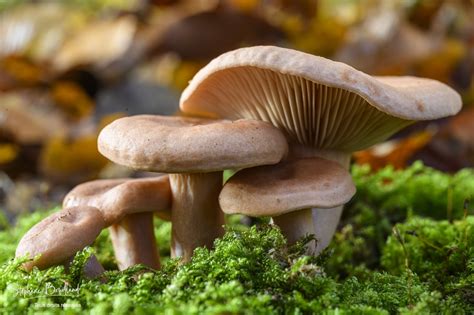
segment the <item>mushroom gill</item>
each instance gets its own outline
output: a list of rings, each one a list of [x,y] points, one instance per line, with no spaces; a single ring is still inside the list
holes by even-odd
[[[361,96],[348,90],[314,82],[305,78],[256,67],[238,67],[224,71],[218,71],[209,76],[198,88],[199,92],[194,94],[193,103],[199,104],[199,110],[196,114],[206,115],[210,112],[219,117],[225,117],[229,119],[239,119],[243,118],[263,120],[271,123],[285,132],[291,141],[323,149],[336,148],[343,151],[356,151],[379,142],[399,130],[414,122],[413,121],[392,116],[376,108]]]

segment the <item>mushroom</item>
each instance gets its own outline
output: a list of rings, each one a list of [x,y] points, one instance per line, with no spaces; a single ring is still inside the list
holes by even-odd
[[[153,211],[169,217],[169,210],[171,206],[171,196],[168,176],[160,176],[151,178],[99,180],[84,183],[75,187],[65,198],[63,204],[64,208],[76,206],[92,206],[100,210],[109,229],[118,267],[122,270],[137,264],[143,264],[155,269],[160,269],[160,260],[153,228]]]
[[[31,260],[24,263],[23,266],[28,272],[35,266],[41,269],[47,268],[54,265],[61,264],[67,265],[76,252],[93,243],[101,231],[106,225],[103,215],[97,208],[84,206],[85,207],[73,207],[64,209],[49,216],[38,223],[27,232],[20,241],[16,250],[16,257],[21,257],[28,256]],[[85,267],[86,276],[93,277],[99,274],[104,270],[95,257],[91,257]],[[40,255],[38,259],[32,259]]]
[[[218,205],[218,196],[222,187],[222,171],[226,169],[236,169],[278,163],[287,153],[287,142],[282,133],[270,124],[261,121],[249,120],[241,120],[233,122],[191,118],[140,115],[118,119],[104,128],[101,132],[98,140],[100,152],[115,163],[138,169],[169,173],[172,196],[172,245],[171,252],[173,257],[182,257],[184,262],[189,261],[195,248],[201,246],[211,247],[215,238],[222,236],[223,214]]]
[[[345,64],[294,50],[270,46],[256,46],[231,51],[216,58],[198,72],[181,95],[180,108],[184,114],[204,117],[233,119],[257,119],[270,122],[284,132],[290,144],[290,159],[319,156],[337,162],[347,169],[349,165],[351,153],[365,148],[384,140],[397,131],[419,120],[435,119],[455,114],[461,109],[461,99],[458,93],[446,85],[434,80],[412,77],[372,77]],[[319,251],[328,245],[335,231],[342,211],[342,206],[331,209],[313,209],[313,218]]]
[[[265,216],[272,216],[273,220],[280,228],[290,244],[294,243],[307,234],[313,234],[312,213],[311,208],[316,207],[325,209],[332,208],[345,204],[355,193],[355,188],[350,173],[337,163],[324,159],[315,157],[295,160],[285,161],[275,165],[254,167],[239,171],[226,182],[219,197],[220,206],[226,214],[234,214],[239,213],[254,217]],[[308,254],[313,254],[316,250],[315,244],[309,244]]]

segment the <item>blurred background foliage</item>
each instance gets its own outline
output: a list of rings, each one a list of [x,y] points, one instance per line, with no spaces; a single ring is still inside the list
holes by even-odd
[[[0,303],[12,312],[26,311],[30,304],[13,293],[14,285],[39,286],[47,282],[81,284],[80,302],[86,309],[93,308],[100,313],[144,307],[151,313],[171,309],[184,313],[207,311],[211,313],[237,312],[251,307],[265,311],[273,308],[298,310],[309,313],[332,309],[338,312],[379,314],[472,313],[474,304],[473,223],[474,160],[474,0],[297,0],[87,0],[53,1],[0,0],[0,210]],[[142,113],[170,115],[179,113],[179,95],[196,72],[213,58],[228,50],[259,44],[284,46],[344,62],[372,75],[413,75],[437,79],[451,86],[462,95],[464,106],[462,112],[451,118],[418,123],[400,132],[384,143],[354,154],[352,172],[358,193],[346,207],[339,229],[330,247],[318,260],[318,265],[302,256],[287,266],[289,251],[274,247],[283,239],[277,230],[248,229],[247,224],[263,222],[239,216],[228,217],[228,225],[239,233],[230,232],[218,242],[215,251],[200,250],[192,264],[179,269],[171,262],[166,269],[138,279],[133,268],[126,272],[110,271],[108,283],[91,282],[57,267],[27,277],[12,258],[18,241],[30,227],[57,208],[67,191],[81,182],[98,178],[149,176],[110,163],[98,153],[96,137],[103,126],[120,117]],[[94,252],[108,271],[116,268],[108,233],[105,229],[93,245]],[[155,231],[163,261],[169,258],[170,224],[156,220]],[[89,248],[75,258],[84,264]],[[234,281],[250,273],[252,281]],[[64,302],[61,297],[44,301]]]
[[[0,207],[6,211],[8,219],[40,207],[46,208],[58,203],[69,189],[80,182],[92,179],[142,175],[110,163],[96,151],[96,136],[104,125],[121,116],[143,113],[169,115],[178,113],[179,94],[196,72],[213,58],[226,51],[249,45],[269,44],[293,48],[347,63],[365,72],[376,75],[416,75],[440,80],[455,88],[463,97],[464,109],[457,117],[426,123],[419,123],[401,132],[385,143],[354,155],[354,163],[370,165],[373,171],[392,164],[395,169],[404,169],[416,160],[443,171],[454,172],[474,165],[474,5],[472,0],[389,0],[385,1],[351,0],[107,0],[39,1],[1,0],[0,8]]]

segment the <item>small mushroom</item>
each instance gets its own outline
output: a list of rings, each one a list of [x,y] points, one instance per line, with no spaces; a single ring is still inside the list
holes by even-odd
[[[282,133],[276,128],[265,122],[252,120],[242,120],[233,122],[191,118],[141,115],[118,119],[104,128],[99,135],[99,151],[115,163],[131,167],[136,169],[170,173],[170,183],[172,194],[172,257],[182,257],[184,263],[190,259],[195,248],[201,246],[211,247],[215,238],[223,234],[223,214],[218,205],[218,196],[222,187],[222,171],[226,169],[236,169],[277,163],[287,154],[287,142]]]
[[[85,206],[80,207],[73,207],[64,209],[49,216],[38,223],[27,232],[20,241],[16,250],[16,257],[22,257],[28,255],[32,260],[27,262],[22,266],[28,271],[35,267],[42,269],[55,265],[66,263],[74,256],[76,252],[93,243],[106,224],[102,214],[97,208]],[[101,268],[96,263],[94,269]],[[32,259],[39,255],[38,259]]]
[[[275,222],[280,228],[290,244],[294,243],[307,234],[314,234],[314,229],[311,208],[315,207],[323,209],[328,209],[343,205],[355,194],[355,187],[349,172],[335,162],[320,158],[308,158],[296,160],[285,161],[275,165],[254,167],[239,171],[226,182],[219,197],[220,206],[226,214],[234,214],[239,213],[254,217],[265,216],[271,216]],[[308,252],[313,255],[316,250],[316,244],[310,244]]]
[[[171,196],[168,176],[152,177],[154,178],[100,180],[92,181],[76,186],[65,198],[63,204],[65,208],[76,206],[93,206],[100,210],[109,229],[118,266],[122,270],[137,264],[143,264],[155,269],[160,269],[160,260],[153,228],[153,212],[157,212],[169,217],[169,210],[171,206]]]
[[[435,119],[456,114],[462,106],[461,98],[457,92],[443,83],[434,80],[412,77],[372,77],[345,64],[294,50],[270,46],[258,46],[239,49],[224,54],[216,58],[198,72],[181,95],[180,106],[183,114],[224,119],[257,119],[269,122],[283,131],[289,142],[289,159],[295,159],[318,156],[335,161],[348,170],[351,153],[368,147],[386,139],[397,131],[419,120]],[[342,206],[331,209],[313,209],[313,220],[319,251],[328,245],[335,231],[342,212]]]

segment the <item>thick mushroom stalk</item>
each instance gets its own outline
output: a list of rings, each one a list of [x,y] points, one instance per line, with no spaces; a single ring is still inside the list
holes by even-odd
[[[320,241],[318,237],[315,233],[315,224],[313,214],[313,210],[309,208],[293,212],[288,213],[273,217],[273,221],[281,230],[282,234],[286,237],[288,244],[293,244],[300,240],[303,236],[314,234],[316,239],[316,243],[312,242],[308,244],[307,253],[312,255],[312,254],[316,253],[317,247]],[[330,211],[331,209],[325,209]]]
[[[239,120],[234,122],[219,120],[200,119],[195,118],[142,115],[118,119],[103,129],[98,137],[99,151],[105,156],[116,163],[138,169],[169,173],[172,196],[172,257],[182,257],[183,262],[189,261],[195,248],[201,246],[211,247],[215,238],[222,234],[223,215],[218,207],[218,195],[222,185],[222,171],[226,169],[236,169],[277,163],[287,154],[288,146],[285,136],[276,128],[266,122],[251,120]]]
[[[109,229],[112,242],[119,270],[123,270],[128,268],[137,264],[142,264],[155,269],[160,269],[160,258],[154,233],[153,220],[153,212],[144,212],[126,215],[119,223],[112,225]]]
[[[155,269],[160,269],[160,260],[153,225],[153,213],[157,211],[166,212],[171,208],[171,194],[168,176],[161,176],[152,178],[101,180],[88,182],[77,186],[66,196],[63,203],[64,207],[68,207],[80,205],[94,206],[102,212],[109,230],[118,266],[122,270],[137,264],[143,264]]]
[[[272,216],[275,224],[279,226],[290,244],[295,242],[305,236],[314,233],[314,221],[311,208],[315,207],[330,210],[349,201],[356,191],[350,175],[345,169],[335,162],[316,157],[289,160],[270,166],[262,166],[243,170],[238,172],[226,182],[219,197],[222,210],[229,214],[239,213],[251,216]],[[308,246],[308,254],[314,254],[317,249],[314,243]]]
[[[327,209],[319,208],[312,208],[311,214],[312,214],[311,222],[313,223],[313,232],[317,241],[315,252],[315,254],[318,254],[328,246],[332,239],[337,229],[343,211],[344,205],[341,205],[336,207]],[[351,154],[341,151],[321,150],[295,143],[291,143],[290,148],[289,158],[292,159],[319,157],[336,162],[345,169],[349,170]],[[276,224],[281,226],[283,220],[274,218],[280,222]]]
[[[315,150],[314,154],[338,162],[347,169],[349,157],[352,152],[364,149],[386,139],[394,133],[418,120],[436,119],[456,114],[462,107],[460,95],[450,87],[435,80],[412,77],[372,77],[345,64],[294,50],[270,46],[255,46],[230,51],[216,58],[198,72],[181,95],[180,108],[187,115],[225,119],[249,118],[267,121],[282,130],[291,143],[298,144]],[[331,240],[343,209],[338,207],[331,210],[317,209],[313,212],[316,235],[320,241],[317,252],[321,251]],[[323,152],[333,152],[332,156],[325,156]]]
[[[170,184],[173,197],[172,208],[172,246],[171,251],[172,257],[182,257],[184,261],[189,261],[195,248],[201,246],[205,246],[211,248],[215,239],[223,235],[223,231],[224,217],[218,203],[218,198],[222,185],[222,172],[218,172],[185,174],[170,174]]]

